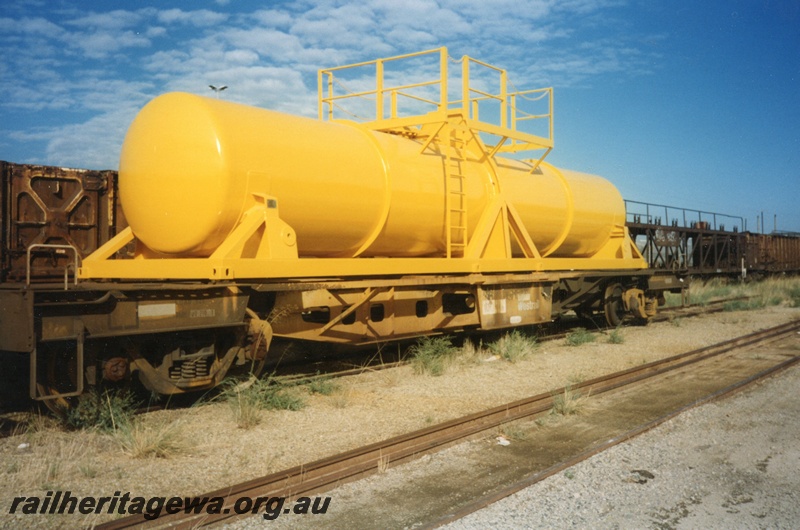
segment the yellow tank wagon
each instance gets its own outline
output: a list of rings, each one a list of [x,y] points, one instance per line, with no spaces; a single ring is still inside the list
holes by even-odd
[[[346,344],[361,344],[465,330],[494,329],[548,322],[569,309],[585,315],[602,312],[613,326],[628,314],[643,320],[654,314],[661,292],[679,286],[653,276],[625,228],[625,204],[615,186],[599,177],[556,168],[543,160],[553,147],[552,89],[510,91],[506,71],[468,57],[460,58],[458,71],[448,71],[451,59],[445,48],[319,71],[319,120],[310,119],[179,92],[158,97],[143,108],[127,132],[120,161],[119,195],[129,226],[83,261],[78,274],[81,284],[111,287],[110,301],[82,317],[44,319],[43,328],[53,340],[79,336],[81,349],[95,337],[104,337],[103,348],[117,347],[116,363],[129,362],[148,388],[169,394],[215,385],[232,365],[262,365],[271,338]],[[415,72],[424,79],[398,81],[398,72]],[[120,250],[136,247],[132,257],[120,258]],[[407,60],[413,68],[397,70]]]
[[[171,93],[155,99],[141,111],[126,136],[120,166],[120,196],[132,235],[142,246],[142,256],[181,260],[183,276],[216,279],[208,266],[223,258],[218,251],[256,211],[268,229],[253,230],[240,253],[229,257],[229,278],[286,277],[298,274],[324,276],[334,273],[353,276],[444,272],[486,272],[602,268],[641,268],[645,266],[624,232],[625,211],[622,197],[609,182],[598,177],[558,169],[543,163],[533,172],[531,163],[487,156],[486,149],[459,113],[447,116],[463,128],[464,146],[443,145],[436,138],[422,150],[423,136],[412,138],[371,130],[354,122],[323,122],[183,93]],[[448,189],[447,157],[458,157],[459,181]],[[370,257],[425,258],[414,262],[353,259]],[[448,196],[456,218],[447,238]],[[273,223],[280,227],[278,240],[265,242]],[[139,263],[130,277],[148,277]],[[268,221],[266,211],[272,209],[278,214]],[[84,270],[102,270],[88,262]],[[277,265],[275,259],[291,260]]]

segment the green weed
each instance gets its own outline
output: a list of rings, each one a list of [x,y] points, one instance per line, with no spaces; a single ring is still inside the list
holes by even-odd
[[[415,345],[410,348],[410,352],[412,355],[411,364],[413,369],[416,374],[428,374],[434,376],[442,375],[446,370],[447,366],[451,363],[457,351],[448,337],[422,337]]]
[[[252,378],[245,382],[231,383],[223,390],[221,395],[223,400],[227,401],[234,415],[234,419],[239,427],[246,429],[251,428],[260,423],[262,410],[301,410],[305,405],[305,401],[299,396],[283,385],[277,384],[269,380]]]
[[[63,420],[66,425],[73,429],[96,429],[109,432],[122,428],[130,424],[134,415],[137,404],[132,396],[127,391],[114,391],[106,390],[102,392],[93,389],[81,395],[75,405],[64,412]]]
[[[523,359],[529,356],[535,352],[538,346],[535,338],[526,336],[517,329],[504,335],[498,340],[488,346],[489,350],[502,358],[511,362],[515,362]]]
[[[567,333],[566,338],[566,344],[570,346],[577,346],[588,343],[594,342],[596,338],[594,334],[588,331],[584,328],[576,328],[576,329]]]
[[[620,344],[624,343],[624,337],[621,330],[618,326],[609,334],[608,339],[608,343],[613,344]]]
[[[334,381],[326,378],[317,378],[307,384],[308,391],[312,394],[318,394],[327,396],[331,395],[340,389],[340,385]]]

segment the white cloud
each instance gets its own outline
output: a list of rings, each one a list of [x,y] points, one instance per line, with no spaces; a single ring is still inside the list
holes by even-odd
[[[294,19],[294,17],[289,12],[274,9],[254,11],[248,18],[267,27],[288,29],[291,25]]]
[[[168,25],[174,23],[180,23],[189,24],[198,27],[204,27],[222,23],[227,20],[228,15],[207,10],[184,11],[180,9],[170,9],[158,12],[157,16],[158,22]]]
[[[48,164],[97,169],[117,169],[121,146],[127,126],[132,120],[137,110],[135,106],[126,105],[118,106],[116,110],[99,114],[81,123],[35,129],[28,131],[16,131],[10,134],[10,138],[25,142],[46,141],[46,150],[36,162]]]
[[[133,26],[141,22],[144,15],[142,12],[138,12],[123,10],[115,10],[110,12],[100,13],[91,13],[84,16],[66,21],[65,25],[81,28],[88,28],[101,30],[116,31]]]
[[[167,33],[167,28],[160,26],[151,26],[146,29],[145,34],[148,37],[152,38],[165,36]]]
[[[47,146],[46,159],[61,165],[99,169],[117,169],[122,141],[128,126],[133,119],[138,109],[134,106],[126,105],[111,111],[102,113],[84,122],[55,128],[48,132],[50,139]]]
[[[5,34],[17,34],[26,37],[58,36],[64,33],[64,30],[59,26],[43,18],[38,17],[34,18],[24,17],[20,20],[5,17],[7,18],[0,18],[0,30]]]
[[[296,36],[272,29],[255,27],[246,29],[234,29],[216,34],[216,38],[227,46],[242,48],[259,53],[259,54],[281,63],[292,62],[302,53],[305,47],[303,42]]]
[[[224,59],[227,64],[255,64],[259,59],[259,54],[251,50],[234,50],[225,53]]]
[[[78,35],[71,36],[67,41],[71,47],[76,48],[83,52],[87,57],[95,59],[100,58],[104,58],[125,48],[142,47],[148,47],[152,44],[150,39],[137,33],[130,31],[117,32],[105,31],[88,34]]]
[[[499,0],[487,3],[468,0],[365,0],[358,2],[302,0],[248,13],[230,14],[220,11],[147,8],[84,13],[76,16],[0,18],[0,72],[8,84],[7,95],[0,108],[29,112],[71,110],[62,120],[77,120],[73,125],[15,132],[17,140],[28,134],[49,142],[46,157],[59,163],[105,167],[115,158],[123,133],[136,111],[150,98],[169,89],[208,94],[207,84],[228,84],[223,98],[309,116],[316,114],[316,73],[317,69],[448,45],[455,58],[465,54],[494,63],[499,56],[519,88],[539,87],[544,81],[566,85],[605,73],[644,70],[645,60],[634,43],[575,37],[587,18],[614,4],[615,0]],[[388,69],[387,80],[403,75]],[[84,146],[99,146],[89,154]],[[227,0],[216,0],[218,6],[228,5]]]

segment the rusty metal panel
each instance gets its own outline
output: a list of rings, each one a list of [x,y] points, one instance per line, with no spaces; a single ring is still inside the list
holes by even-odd
[[[115,337],[139,334],[169,332],[241,325],[244,321],[248,297],[223,289],[208,288],[189,291],[170,291],[166,289],[156,294],[152,292],[126,292],[123,297],[102,297],[97,300],[73,304],[66,310],[62,308],[42,309],[40,332],[42,341],[75,339],[75,329],[85,329],[91,338]],[[80,326],[75,325],[79,320]]]
[[[87,256],[114,235],[117,229],[116,171],[99,171],[8,163],[2,163],[2,223],[3,227],[0,270],[0,280],[19,281],[26,279],[27,249],[32,245],[47,244],[68,245],[75,248],[80,258]],[[31,281],[51,281],[62,277],[73,258],[72,253],[61,249],[36,249],[31,256]]]
[[[13,290],[9,291],[0,291],[0,351],[30,352],[34,349],[33,294],[30,290]]]
[[[800,237],[781,235],[770,235],[747,233],[746,238],[746,268],[751,271],[762,272],[787,272],[800,271]]]
[[[785,272],[796,271],[800,269],[800,238],[786,235],[763,235],[758,237],[764,264],[767,270],[771,272]]]
[[[552,285],[498,285],[496,286],[483,286],[478,290],[481,325],[482,329],[492,329],[549,322],[551,318],[552,305],[551,300]]]

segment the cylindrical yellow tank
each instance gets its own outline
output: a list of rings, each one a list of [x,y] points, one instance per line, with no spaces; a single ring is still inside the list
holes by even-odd
[[[419,141],[369,130],[359,125],[324,122],[183,93],[171,93],[156,98],[141,110],[126,135],[120,162],[120,196],[126,217],[137,239],[153,251],[171,257],[210,255],[234,228],[245,211],[257,202],[254,193],[277,197],[280,217],[296,231],[299,255],[325,257],[380,256],[439,256],[445,254],[445,169],[442,155],[430,149],[421,154]],[[528,164],[499,158],[496,175],[484,162],[482,152],[469,154],[464,169],[470,232],[498,189],[515,207],[536,246],[544,256],[583,257],[596,253],[608,240],[614,227],[625,223],[624,203],[619,193],[608,181],[591,175],[559,170],[545,164],[533,175]]]

